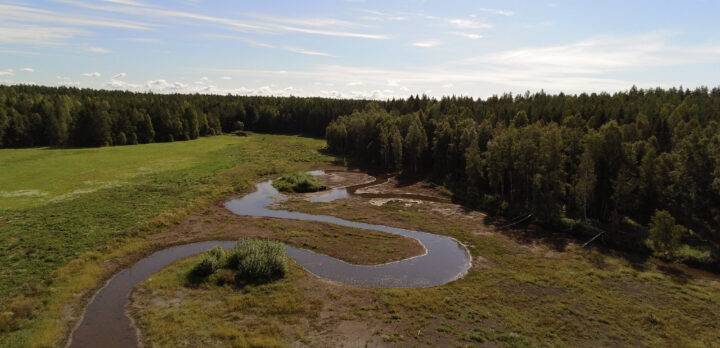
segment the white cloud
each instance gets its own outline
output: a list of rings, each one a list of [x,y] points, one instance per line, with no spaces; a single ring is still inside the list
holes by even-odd
[[[25,68],[20,69],[21,72],[33,73],[36,71],[32,68],[27,67]]]
[[[539,47],[528,47],[485,55],[460,61],[464,65],[483,65],[488,64],[498,68],[513,69],[548,76],[586,75],[598,75],[612,72],[657,66],[666,66],[707,62],[720,62],[720,45],[702,46],[680,46],[667,44],[663,36],[656,34],[630,37],[597,37],[566,45]]]
[[[413,41],[412,46],[424,48],[428,48],[437,46],[441,43],[439,41],[433,40],[427,40],[425,41],[420,41],[414,42]]]
[[[329,36],[385,40],[391,38],[384,34],[367,33],[337,29],[338,24],[344,27],[355,25],[350,22],[329,18],[323,18],[305,19],[256,16],[254,21],[223,17],[219,17],[195,13],[172,10],[140,3],[136,6],[114,5],[99,5],[73,0],[59,0],[65,3],[92,10],[109,12],[114,14],[121,13],[131,15],[135,17],[164,18],[171,18],[179,20],[196,21],[212,23],[237,31],[276,34],[291,32]]]
[[[80,82],[79,81],[75,81],[69,77],[63,76],[56,76],[57,84],[58,86],[62,86],[75,87],[80,86]]]
[[[200,36],[201,38],[225,40],[235,40],[244,42],[256,47],[275,48],[275,46],[271,44],[266,43],[251,39],[246,37],[234,35],[218,34],[205,34]]]
[[[113,76],[113,79],[121,79],[126,77],[127,75],[126,73],[122,72],[120,73],[119,73]]]
[[[85,31],[77,29],[48,26],[38,25],[12,24],[8,26],[0,24],[0,43],[4,43],[28,45],[42,46],[51,45],[57,45],[77,35],[86,33]]]
[[[448,19],[447,22],[453,26],[462,29],[486,29],[494,27],[492,24],[481,22],[475,20],[465,19]]]
[[[204,34],[204,35],[199,36],[203,38],[225,40],[235,40],[244,42],[249,44],[253,46],[269,48],[277,48],[297,53],[308,55],[316,56],[337,57],[329,53],[318,51],[297,47],[277,47],[271,44],[266,43],[251,39],[242,36],[221,34]]]
[[[497,15],[508,16],[513,16],[515,12],[510,11],[497,9],[487,8],[478,8],[477,10],[481,12],[484,12]]]
[[[4,71],[0,71],[0,76],[13,76],[14,74],[14,73],[13,69],[8,69]]]
[[[222,76],[221,79],[224,80],[232,80],[232,77],[228,76]]]
[[[159,39],[142,37],[132,37],[128,38],[124,38],[119,40],[126,41],[142,43],[156,43],[160,41]]]
[[[99,47],[89,47],[85,49],[87,50],[86,51],[94,53],[104,54],[111,53],[112,51],[108,49]]]
[[[107,88],[119,90],[140,91],[141,91],[142,87],[142,85],[130,83],[114,78],[111,79],[111,80],[105,83],[105,87]]]
[[[330,57],[334,57],[334,55],[328,53],[310,50],[302,48],[292,47],[286,47],[285,49],[289,51],[298,53],[306,55],[323,56]]]
[[[483,35],[478,34],[474,33],[464,32],[451,32],[451,34],[463,37],[474,40],[478,39],[483,38]]]
[[[134,21],[121,20],[101,17],[95,15],[86,17],[64,12],[58,12],[47,10],[21,6],[2,4],[0,7],[0,19],[8,21],[19,22],[51,23],[77,26],[104,27],[139,30],[150,30],[151,26],[147,24]]]
[[[80,75],[87,77],[99,77],[102,75],[98,72],[93,72],[91,73],[83,73]]]
[[[370,16],[367,15],[360,17],[360,19],[372,21],[380,20],[397,21],[403,21],[408,19],[406,15],[392,14],[376,10],[368,9],[358,9],[357,11],[369,14]]]

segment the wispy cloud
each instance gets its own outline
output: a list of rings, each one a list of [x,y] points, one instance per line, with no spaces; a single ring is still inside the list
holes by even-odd
[[[128,29],[139,30],[151,30],[151,25],[135,21],[123,20],[93,16],[82,16],[67,12],[59,12],[22,6],[10,5],[0,5],[0,19],[15,22],[21,22],[62,24],[77,27],[104,27]]]
[[[259,41],[242,36],[235,35],[221,34],[203,34],[198,37],[209,39],[226,40],[234,40],[244,42],[252,46],[270,48],[275,48],[275,46],[271,44],[264,42]]]
[[[111,53],[112,51],[108,49],[100,47],[88,47],[87,46],[86,51],[94,53],[104,54]]]
[[[451,34],[463,37],[474,40],[478,39],[483,38],[483,35],[477,34],[478,33],[464,32],[451,32]]]
[[[259,41],[242,36],[221,34],[204,34],[199,37],[210,39],[227,40],[232,40],[244,42],[252,46],[270,48],[274,48],[284,50],[301,54],[315,56],[336,57],[335,55],[325,52],[308,49],[299,47],[285,46],[277,46],[264,42]]]
[[[126,77],[127,75],[126,73],[122,72],[120,73],[119,73],[113,76],[113,79],[121,79]]]
[[[412,46],[424,48],[429,48],[437,46],[441,43],[440,42],[436,40],[427,40],[423,41],[417,41],[412,43]]]
[[[478,11],[492,14],[504,16],[513,16],[515,12],[505,10],[489,8],[477,8]]]
[[[407,15],[396,14],[392,14],[376,10],[368,9],[358,9],[357,11],[368,14],[359,18],[365,20],[374,21],[378,20],[399,21],[403,21],[408,19]]]
[[[252,20],[214,16],[168,9],[134,1],[132,6],[126,6],[127,1],[123,1],[123,5],[100,5],[74,0],[57,0],[64,3],[92,10],[132,15],[137,17],[160,18],[169,18],[180,20],[198,21],[216,24],[237,31],[276,34],[288,32],[293,32],[317,35],[387,40],[389,36],[382,34],[366,33],[336,29],[338,23],[346,27],[353,24],[349,22],[329,18],[317,19],[306,19],[271,17],[255,15]]]
[[[161,41],[159,39],[143,37],[132,37],[128,38],[124,38],[119,40],[126,41],[142,43],[156,43]]]
[[[36,46],[57,45],[77,35],[86,33],[85,31],[78,29],[50,26],[36,25],[14,24],[8,26],[0,24],[0,43],[9,43]]]
[[[14,73],[13,69],[6,69],[8,70],[0,71],[0,76],[13,76],[14,74]]]
[[[102,75],[98,72],[93,72],[91,73],[83,73],[80,75],[87,77],[99,77]]]
[[[20,69],[21,72],[33,73],[36,71],[32,68],[27,67],[25,68]]]
[[[488,23],[482,22],[476,20],[464,19],[447,19],[447,22],[451,25],[457,28],[464,29],[484,29],[493,28],[493,25]]]
[[[335,57],[334,55],[324,52],[310,50],[302,48],[292,47],[287,47],[286,50],[306,55],[321,56],[331,57]]]

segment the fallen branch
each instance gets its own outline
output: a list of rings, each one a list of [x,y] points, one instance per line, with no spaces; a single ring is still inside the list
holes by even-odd
[[[583,225],[587,228],[592,229],[590,230],[601,231],[591,239],[582,245],[583,248],[605,233],[607,232],[593,226],[585,225]]]
[[[523,222],[527,220],[533,216],[532,214],[528,214],[528,215],[518,221],[510,223],[510,224],[503,226],[502,226],[497,229],[504,229],[518,224]]]

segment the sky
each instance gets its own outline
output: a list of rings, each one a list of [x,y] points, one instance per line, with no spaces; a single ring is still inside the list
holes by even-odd
[[[0,84],[31,84],[162,93],[196,93],[386,99],[425,94],[432,97],[454,95],[481,98],[502,94],[545,91],[549,93],[616,92],[632,88],[720,86],[720,0],[652,1],[574,1],[570,0],[526,1],[396,1],[392,0],[282,1],[240,1],[181,0],[165,1],[124,0],[54,0],[48,1],[0,0]]]

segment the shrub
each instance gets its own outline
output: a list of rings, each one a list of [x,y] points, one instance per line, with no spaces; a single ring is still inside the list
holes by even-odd
[[[280,191],[287,192],[296,192],[300,193],[305,192],[314,192],[326,189],[326,187],[318,182],[314,176],[303,172],[296,172],[294,173],[287,174],[272,182],[273,186]]]
[[[223,267],[226,263],[227,258],[226,255],[225,250],[218,246],[215,246],[206,252],[202,260],[195,266],[191,272],[193,276],[200,277],[206,277],[212,274],[219,269]]]
[[[679,247],[679,243],[681,236],[687,232],[686,228],[680,225],[677,225],[673,216],[668,212],[664,210],[658,210],[654,215],[649,226],[650,239],[652,242],[654,249],[663,256],[672,258]]]
[[[275,280],[284,277],[288,270],[288,263],[284,244],[276,241],[252,239],[241,239],[236,245],[229,256],[227,266],[236,271],[235,281],[239,286],[248,283],[260,283]]]

